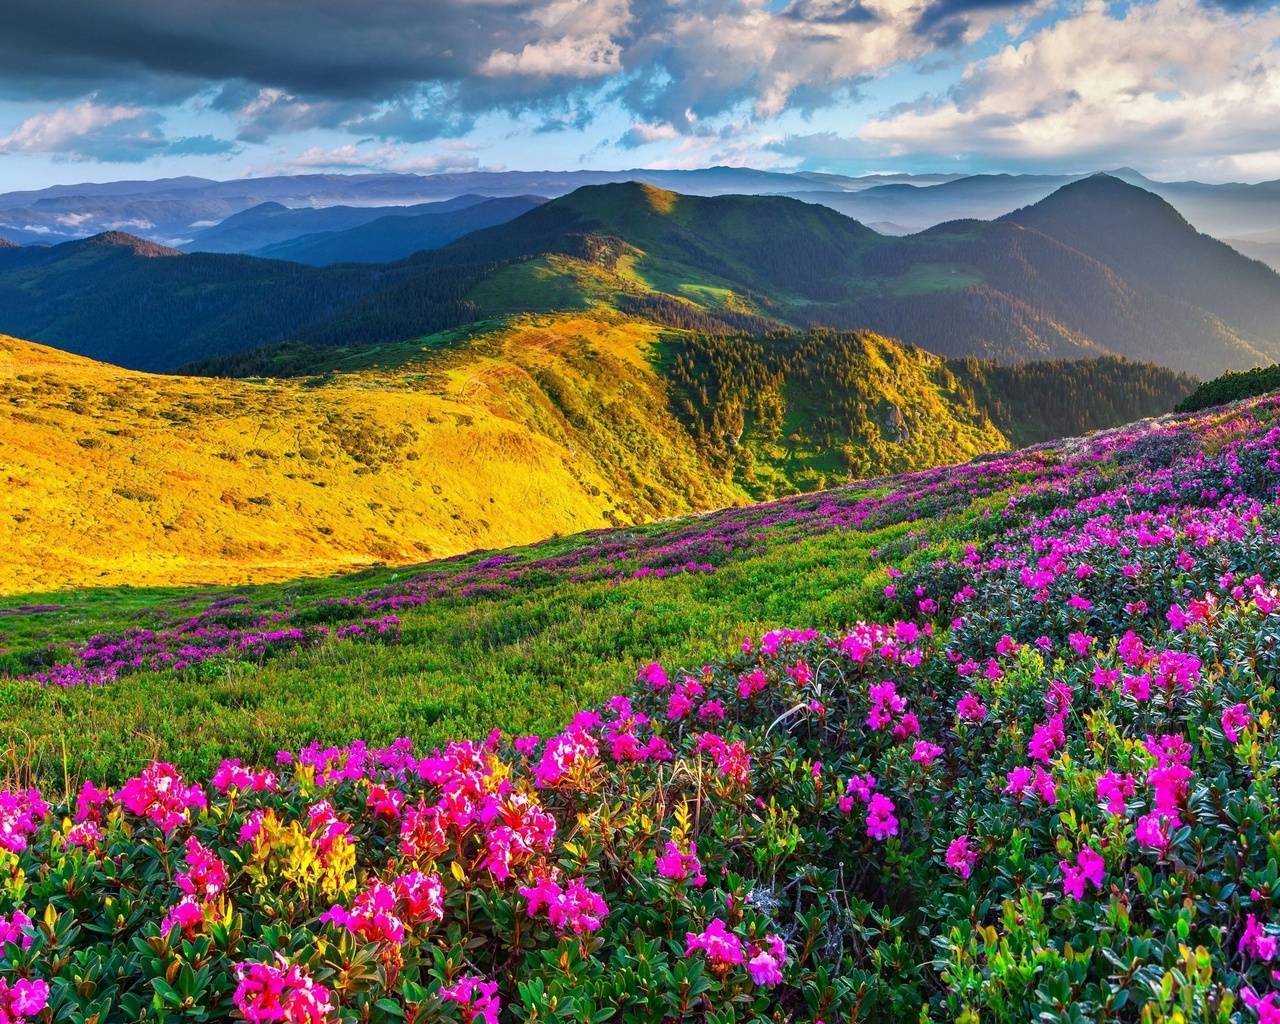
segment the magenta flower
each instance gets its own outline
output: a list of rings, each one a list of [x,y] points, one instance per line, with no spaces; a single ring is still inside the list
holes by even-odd
[[[330,991],[317,983],[299,965],[290,965],[283,955],[276,953],[278,965],[254,962],[241,962],[233,968],[239,983],[233,995],[233,1002],[245,1019],[253,1024],[280,1022],[284,1024],[324,1024],[334,1018],[335,1008]]]
[[[549,876],[541,879],[533,886],[519,887],[518,892],[528,900],[527,913],[534,918],[545,907],[550,923],[559,933],[581,935],[599,930],[608,914],[608,908],[602,897],[588,889],[580,877],[573,879],[564,887],[555,878]]]
[[[968,880],[979,858],[979,852],[969,848],[969,835],[962,835],[952,840],[947,849],[945,856],[945,861],[948,867],[960,874],[963,879]]]
[[[722,976],[735,966],[743,963],[743,949],[741,941],[736,934],[729,931],[723,920],[715,917],[701,933],[686,932],[686,957],[692,956],[694,952],[702,952],[706,957],[713,972]]]
[[[1066,859],[1059,863],[1064,875],[1064,893],[1076,900],[1083,900],[1086,884],[1092,884],[1096,890],[1102,887],[1105,877],[1105,859],[1090,847],[1085,847],[1079,851],[1075,865]]]
[[[1254,914],[1248,914],[1245,931],[1237,945],[1240,952],[1260,961],[1269,962],[1276,958],[1280,940],[1276,936],[1267,934],[1264,927]]]
[[[1098,777],[1096,785],[1098,799],[1104,803],[1108,812],[1118,817],[1126,812],[1126,800],[1136,794],[1136,781],[1131,774],[1119,775],[1109,770]]]
[[[203,789],[197,786],[187,786],[174,765],[153,761],[141,774],[128,780],[115,797],[134,815],[147,818],[154,822],[167,834],[189,820],[191,809],[203,809],[208,803]]]
[[[866,828],[868,836],[881,842],[891,836],[897,835],[899,822],[895,815],[895,807],[890,798],[879,793],[874,793],[868,803]]]
[[[673,841],[668,841],[664,853],[656,859],[656,869],[660,875],[678,881],[690,881],[695,886],[705,885],[706,878],[702,871],[702,866],[697,856],[697,845],[690,842],[689,853],[682,853]]]
[[[28,915],[19,910],[15,910],[8,918],[0,914],[0,944],[6,944],[11,943],[20,945],[23,950],[27,949],[31,946],[33,939],[33,921]]]
[[[440,997],[445,1002],[457,1004],[460,1008],[461,1024],[499,1024],[500,1002],[497,983],[475,976],[463,976],[453,983],[440,989]]]
[[[45,1010],[49,995],[49,986],[45,981],[38,979],[19,979],[10,984],[7,978],[0,977],[0,1019],[9,1024],[22,1024],[37,1017]]]
[[[49,808],[38,790],[30,789],[24,791],[10,792],[0,792],[0,848],[18,854],[27,848],[29,836],[35,833],[41,822],[49,813]]]
[[[1225,738],[1233,745],[1239,742],[1239,732],[1251,725],[1252,719],[1248,706],[1241,702],[1223,711],[1221,718],[1221,725]]]
[[[669,685],[669,678],[661,665],[655,662],[641,668],[637,677],[637,681],[646,685],[655,692],[660,692]]]
[[[758,947],[753,946],[747,950],[748,957],[745,963],[755,985],[772,985],[781,984],[784,980],[782,970],[786,955],[784,940],[779,936],[770,934],[766,936],[763,944]]]

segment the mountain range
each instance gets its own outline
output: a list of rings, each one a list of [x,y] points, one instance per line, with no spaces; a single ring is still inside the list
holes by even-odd
[[[294,209],[321,209],[330,207],[381,208],[379,216],[393,214],[400,208],[479,194],[490,197],[510,197],[523,195],[562,196],[584,185],[636,180],[691,194],[775,194],[813,190],[853,190],[894,183],[933,184],[953,179],[958,175],[870,175],[856,178],[822,173],[780,173],[731,166],[689,170],[653,170],[541,172],[474,172],[426,175],[389,173],[293,175],[218,181],[193,177],[71,185],[0,194],[0,235],[23,244],[49,244],[121,229],[174,247],[185,247],[203,230],[217,226],[228,217],[268,202]]]
[[[286,240],[279,232],[293,230],[296,235],[344,228],[423,205],[472,197],[563,196],[582,186],[636,181],[691,195],[748,194],[783,195],[832,207],[886,234],[907,234],[957,219],[992,219],[1037,201],[1087,174],[919,174],[846,175],[718,167],[692,170],[633,169],[617,171],[529,172],[516,171],[437,174],[318,174],[215,181],[196,177],[61,186],[0,195],[0,236],[22,244],[52,244],[108,231],[126,231],[179,249],[252,253],[267,243],[249,234],[239,243],[215,230],[238,214],[263,206],[254,219],[265,219],[281,206],[317,217],[276,220],[272,242]],[[1245,247],[1266,244],[1261,236],[1280,229],[1280,181],[1253,183],[1158,182],[1127,166],[1107,172],[1169,200],[1198,229],[1220,238],[1239,239]],[[335,209],[328,222],[321,211]]]
[[[1111,176],[1090,176],[997,221],[954,221],[905,238],[886,236],[822,205],[776,196],[688,196],[637,183],[589,186],[434,249],[386,264],[317,267],[240,255],[181,252],[120,233],[54,246],[0,250],[0,330],[129,367],[160,370],[289,341],[323,345],[396,343],[474,321],[526,312],[614,310],[648,322],[706,333],[785,331],[818,327],[873,330],[949,357],[976,356],[1004,361],[1110,355],[1158,363],[1204,377],[1272,362],[1280,355],[1280,276],[1199,232],[1158,196]],[[458,217],[485,206],[481,202],[449,214]]]

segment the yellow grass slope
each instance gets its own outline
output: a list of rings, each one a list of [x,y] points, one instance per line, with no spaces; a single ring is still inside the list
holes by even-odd
[[[789,440],[744,439],[741,459],[730,459],[675,415],[673,385],[657,368],[663,360],[663,329],[605,309],[586,312],[519,316],[410,343],[308,354],[306,378],[234,380],[138,374],[0,335],[0,594],[90,585],[172,585],[276,581],[348,570],[378,562],[402,564],[724,506],[839,482],[853,468],[867,475],[958,460],[1008,443],[982,415],[945,391],[939,359],[869,335],[848,353],[858,386],[899,410],[912,427],[895,441],[870,428],[853,462],[839,468],[830,443],[797,432],[814,416],[800,393],[782,427]]]
[[[480,548],[509,545],[626,520],[614,507],[611,484],[585,459],[557,441],[491,411],[483,402],[413,389],[372,387],[363,377],[310,388],[289,381],[260,383],[139,374],[0,335],[0,592],[14,593],[78,585],[148,585],[279,580],[384,562],[415,562]]]

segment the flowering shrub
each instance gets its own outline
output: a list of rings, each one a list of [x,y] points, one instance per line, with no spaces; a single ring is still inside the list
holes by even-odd
[[[460,741],[426,754],[404,739],[385,747],[312,745],[263,768],[227,761],[206,782],[156,762],[115,788],[86,784],[75,799],[54,806],[31,789],[0,794],[0,1010],[14,1020],[495,1021],[828,1021],[864,1020],[1236,1022],[1280,1020],[1280,712],[1275,681],[1280,670],[1280,455],[1275,403],[1264,402],[1180,423],[1123,431],[955,471],[966,497],[937,479],[925,489],[942,504],[1005,488],[1000,506],[904,569],[885,551],[887,615],[834,633],[777,629],[698,669],[645,665],[631,691],[577,715],[557,735]],[[870,522],[900,500],[887,497],[859,521]]]

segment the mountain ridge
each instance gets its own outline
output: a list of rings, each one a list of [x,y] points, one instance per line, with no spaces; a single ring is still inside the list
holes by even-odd
[[[1032,226],[1011,220],[954,222],[901,238],[884,236],[833,210],[782,196],[684,196],[644,183],[587,186],[508,221],[390,264],[312,267],[240,255],[190,254],[161,261],[131,260],[126,245],[92,251],[60,246],[0,253],[0,329],[142,369],[163,369],[273,343],[370,344],[404,341],[476,320],[531,311],[618,311],[666,326],[709,334],[821,328],[874,330],[950,357],[973,355],[1005,361],[1114,354],[1141,361],[1153,360],[1204,377],[1274,361],[1280,353],[1280,316],[1270,328],[1257,311],[1273,308],[1271,272],[1254,263],[1238,297],[1209,311],[1124,264],[1120,270]],[[1206,257],[1225,250],[1183,227],[1184,254],[1194,275]],[[1106,201],[1128,203],[1137,192],[1167,219],[1178,215],[1160,199],[1112,178]],[[1091,230],[1104,236],[1119,220],[1100,204]],[[1078,243],[1108,257],[1106,238]]]

